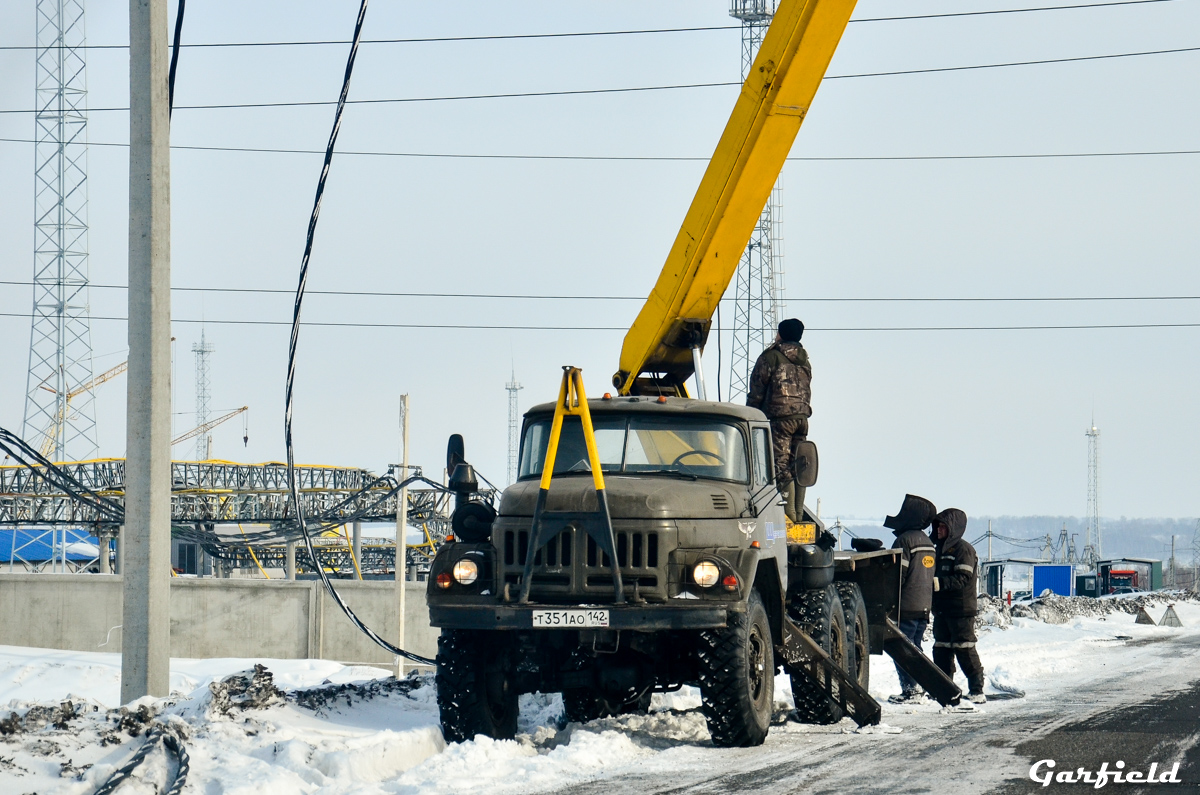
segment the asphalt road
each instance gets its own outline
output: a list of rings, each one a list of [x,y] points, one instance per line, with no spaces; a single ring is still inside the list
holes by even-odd
[[[1095,792],[1094,784],[1053,784],[1044,788],[1029,778],[1030,767],[1038,760],[1056,759],[1055,772],[1084,768],[1093,772],[1106,762],[1110,771],[1122,760],[1128,770],[1145,770],[1156,761],[1160,773],[1179,761],[1181,783],[1137,787],[1110,783],[1103,789],[1121,792],[1200,792],[1200,636],[1168,638],[1139,649],[1121,649],[1125,663],[1111,673],[1100,670],[1086,682],[1062,693],[1048,692],[1020,700],[992,702],[977,713],[954,713],[885,711],[884,723],[900,733],[849,734],[844,727],[810,727],[793,724],[775,728],[764,747],[749,749],[678,748],[649,760],[642,771],[570,787],[572,795],[609,795],[626,792],[649,793],[935,793],[942,795]]]

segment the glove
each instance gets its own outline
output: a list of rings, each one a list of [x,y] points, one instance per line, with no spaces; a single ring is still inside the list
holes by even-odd
[[[936,592],[940,590],[939,580],[936,576],[933,580],[933,590]]]

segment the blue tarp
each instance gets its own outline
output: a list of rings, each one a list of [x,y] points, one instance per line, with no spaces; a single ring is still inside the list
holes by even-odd
[[[62,560],[62,548],[65,542],[67,549],[66,559],[70,561],[85,562],[96,558],[95,551],[89,554],[75,545],[89,544],[94,547],[96,543],[95,537],[89,535],[87,531],[80,529],[56,530],[0,529],[0,564],[27,562],[36,563],[50,560],[53,543],[54,559]]]
[[[1070,565],[1035,565],[1033,572],[1033,596],[1036,597],[1041,595],[1045,589],[1049,589],[1055,594],[1065,596],[1074,596],[1074,567]]]

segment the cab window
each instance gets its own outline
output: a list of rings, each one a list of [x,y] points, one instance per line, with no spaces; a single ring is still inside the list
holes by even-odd
[[[764,485],[770,482],[772,457],[771,450],[771,442],[768,428],[756,427],[752,431],[754,477],[756,485]]]

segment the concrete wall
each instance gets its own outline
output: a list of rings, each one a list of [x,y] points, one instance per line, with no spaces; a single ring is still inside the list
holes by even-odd
[[[171,656],[185,658],[320,658],[352,663],[392,664],[394,658],[359,631],[317,581],[173,578],[171,582]],[[84,651],[120,651],[123,581],[120,575],[0,574],[0,644]],[[396,643],[398,609],[394,581],[335,581],[336,590],[366,624],[389,642]],[[428,657],[435,656],[438,631],[429,626],[424,583],[406,583],[406,649]]]

